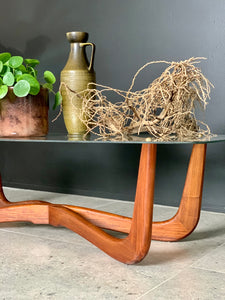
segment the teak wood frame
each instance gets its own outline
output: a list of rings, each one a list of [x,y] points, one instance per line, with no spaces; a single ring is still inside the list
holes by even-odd
[[[36,224],[49,224],[55,226],[63,226],[77,233],[89,241],[115,259],[123,263],[132,264],[141,261],[147,254],[151,243],[151,239],[162,241],[175,241],[183,238],[189,235],[196,227],[200,216],[204,171],[206,151],[206,144],[194,144],[193,146],[182,196],[179,208],[174,217],[168,220],[160,222],[152,222],[153,210],[154,189],[156,158],[157,144],[143,144],[141,152],[137,184],[133,216],[132,218],[127,217],[87,208],[69,205],[57,205],[42,201],[34,200],[19,202],[9,202],[4,195],[0,177],[0,222],[4,222],[27,221]],[[100,228],[113,230],[127,233],[126,238],[115,238]]]

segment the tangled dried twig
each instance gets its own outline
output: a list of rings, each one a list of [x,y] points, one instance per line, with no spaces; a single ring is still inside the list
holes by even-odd
[[[199,103],[202,108],[205,109],[210,93],[210,88],[212,85],[209,81],[195,65],[205,58],[191,58],[187,60],[178,62],[157,61],[149,62],[139,69],[135,75],[128,91],[124,91],[97,84],[98,89],[86,89],[82,94],[76,93],[73,95],[83,97],[83,105],[80,113],[80,117],[87,127],[87,132],[94,132],[103,138],[109,138],[115,136],[125,137],[131,134],[138,134],[142,132],[148,132],[157,139],[166,140],[177,139],[181,140],[190,139],[194,139],[210,135],[210,129],[206,124],[196,119],[195,114],[196,103]],[[145,89],[138,91],[132,91],[136,78],[143,69],[152,64],[164,63],[169,65],[161,75],[156,79]],[[123,100],[115,103],[110,102],[106,96],[106,92],[114,92]],[[84,114],[87,117],[83,118]]]

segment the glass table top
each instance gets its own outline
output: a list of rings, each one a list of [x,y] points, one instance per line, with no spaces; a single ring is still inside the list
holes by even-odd
[[[0,137],[0,142],[28,142],[51,143],[107,143],[130,144],[147,144],[145,143],[154,144],[197,144],[223,142],[225,142],[225,135],[214,135],[210,137],[205,137],[194,140],[162,140],[156,139],[148,134],[133,135],[126,138],[119,138],[109,139],[105,140],[94,134],[84,135],[71,136],[54,134],[50,134],[49,136],[43,137],[15,138],[17,137]]]

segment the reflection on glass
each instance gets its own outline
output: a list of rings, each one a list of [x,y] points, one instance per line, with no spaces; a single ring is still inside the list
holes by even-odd
[[[68,141],[89,141],[90,139],[90,133],[88,134],[75,134],[71,135],[69,134],[67,135],[68,139]]]
[[[39,137],[17,138],[10,137],[4,138],[0,138],[0,142],[6,141],[11,142],[43,142],[66,143],[107,143],[130,144],[141,144],[145,143],[166,144],[187,144],[202,143],[206,143],[225,142],[225,135],[212,135],[209,137],[203,137],[196,140],[176,140],[178,139],[170,140],[163,140],[157,139],[153,137],[148,134],[133,135],[120,137],[116,137],[108,139],[102,139],[100,136],[92,134],[76,135],[71,136],[55,134],[51,134],[45,137]]]

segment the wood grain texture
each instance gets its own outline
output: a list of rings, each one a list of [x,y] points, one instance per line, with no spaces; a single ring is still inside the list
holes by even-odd
[[[17,203],[9,203],[1,190],[0,222],[27,221],[37,224],[50,224],[54,226],[63,226],[72,230],[88,240],[113,258],[124,263],[131,264],[141,261],[148,252],[151,241],[151,233],[154,191],[156,152],[157,146],[154,144],[144,144],[142,147],[139,169],[133,217],[131,221],[129,234],[123,239],[117,238],[110,235],[92,223],[80,214],[70,209],[70,206],[54,205],[46,202],[36,201],[28,201]],[[121,227],[124,219],[122,216],[121,219],[114,218],[119,222],[119,227]]]
[[[141,261],[148,252],[150,246],[151,240],[152,213],[153,209],[154,187],[156,155],[156,145],[149,145],[147,144],[142,146],[136,194],[133,217],[131,223],[130,231],[127,237],[123,239],[119,239],[111,236],[100,229],[76,213],[65,207],[64,208],[56,206],[54,207],[50,207],[50,218],[49,223],[55,226],[64,226],[76,232],[85,238],[112,257],[122,262],[129,264],[135,263]]]
[[[153,222],[152,229],[152,239],[163,241],[174,241],[179,240],[189,235],[194,230],[198,223],[200,215],[202,195],[204,175],[204,171],[206,152],[206,144],[195,144],[193,147],[188,169],[183,193],[178,211],[172,219],[160,222]],[[77,212],[93,223],[103,228],[129,233],[132,219],[131,218],[95,210],[92,210],[80,207],[70,206],[66,206]]]
[[[193,147],[186,178],[182,197],[178,211],[174,217],[168,220],[160,222],[152,222],[154,191],[156,152],[157,146],[154,144],[143,144],[141,153],[133,215],[132,218],[92,209],[88,208],[69,205],[55,205],[47,202],[35,200],[31,201],[15,202],[9,202],[6,198],[3,192],[0,177],[0,222],[28,221],[37,224],[50,224],[54,226],[63,226],[77,233],[89,241],[115,259],[124,263],[131,264],[141,261],[148,252],[152,238],[153,239],[164,241],[175,241],[185,237],[191,233],[197,225],[200,214],[204,173],[204,169],[206,152],[206,144],[195,144]],[[100,228],[111,229],[129,234],[125,238],[121,239],[111,236]]]
[[[206,153],[207,144],[194,144],[191,155],[185,183],[181,200],[179,208],[175,216],[167,221],[158,222],[154,222],[153,227],[153,239],[157,240],[166,241],[174,241],[179,240],[189,235],[194,230],[198,223],[200,215],[203,185]]]

